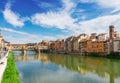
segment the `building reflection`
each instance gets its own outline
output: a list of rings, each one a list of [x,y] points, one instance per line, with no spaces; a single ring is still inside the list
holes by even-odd
[[[28,54],[22,54],[15,56],[15,60],[18,61],[27,61],[36,60],[48,63],[49,61],[47,54],[41,54],[43,55],[39,54],[30,55]]]
[[[115,81],[115,77],[116,78],[120,77],[120,61],[116,60],[111,60],[103,58],[99,58],[87,57],[71,56],[61,55],[55,55],[51,54],[53,55],[48,55],[50,61],[56,63],[56,64],[67,68],[68,69],[72,70],[73,71],[79,72],[79,73],[84,75],[90,72],[93,73],[94,73],[101,77],[105,78],[109,78],[109,82],[112,83],[116,82]]]
[[[104,78],[109,78],[109,82],[112,83],[116,82],[115,81],[115,77],[116,78],[120,77],[120,61],[118,60],[113,60],[102,58],[85,57],[74,56],[62,55],[58,54],[60,55],[48,54],[38,54],[36,55],[27,55],[15,56],[15,60],[20,61],[25,61],[34,60],[41,61],[45,63],[51,63],[49,62],[55,63],[60,66],[65,67],[70,70],[73,71],[79,72],[80,74],[84,75],[90,72],[96,74],[101,77]]]

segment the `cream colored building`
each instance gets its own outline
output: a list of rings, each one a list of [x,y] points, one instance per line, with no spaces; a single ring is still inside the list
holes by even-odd
[[[114,38],[113,41],[113,52],[120,52],[120,38]]]
[[[65,40],[65,45],[64,50],[65,48],[65,52],[72,52],[73,50],[73,43],[72,42],[75,37],[73,36],[69,37]]]
[[[105,41],[109,39],[109,35],[106,33],[102,33],[98,35],[97,38],[98,41]]]
[[[77,53],[80,52],[80,43],[81,41],[89,38],[89,36],[85,34],[81,34],[77,37],[74,37],[73,42],[73,52]]]
[[[116,38],[120,38],[120,33],[117,31],[114,32],[114,37]]]

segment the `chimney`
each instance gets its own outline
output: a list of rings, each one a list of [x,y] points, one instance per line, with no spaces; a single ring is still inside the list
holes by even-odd
[[[113,39],[114,37],[114,26],[112,25],[110,26],[109,27],[109,35],[110,39]]]

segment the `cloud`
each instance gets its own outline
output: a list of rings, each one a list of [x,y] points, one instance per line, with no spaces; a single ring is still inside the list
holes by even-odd
[[[47,2],[43,2],[38,0],[33,0],[36,4],[37,2],[37,6],[44,9],[49,8],[51,8],[56,7],[52,4]]]
[[[5,39],[6,40],[12,43],[35,43],[36,42],[37,43],[43,40],[48,40],[48,41],[52,40],[56,40],[56,38],[65,38],[65,36],[63,35],[50,36],[46,36],[41,34],[42,35],[31,34],[26,32],[20,31],[19,31],[12,29],[4,27],[0,27],[1,31],[2,29],[3,35]]]
[[[25,19],[21,18],[20,15],[12,11],[11,10],[10,8],[11,4],[9,3],[7,3],[5,7],[5,10],[3,12],[4,19],[10,24],[16,27],[20,27],[24,26],[24,23]]]
[[[72,19],[67,13],[63,12],[56,12],[58,13],[54,12],[49,12],[45,14],[39,14],[39,13],[34,15],[32,18],[32,21],[34,24],[41,25],[49,27],[54,27],[62,29],[64,29],[68,27],[71,28],[69,27],[74,27],[75,25],[74,26],[75,19]]]
[[[101,7],[104,8],[112,8],[114,10],[110,12],[113,13],[120,11],[120,1],[118,0],[79,0],[80,2],[87,3],[95,3]]]
[[[63,5],[63,11],[68,12],[70,13],[75,6],[75,2],[74,4],[71,0],[62,0],[63,2],[64,7]]]
[[[93,32],[100,33],[104,33],[108,32],[108,28],[110,25],[114,25],[116,28],[114,29],[120,30],[119,26],[120,28],[120,14],[116,15],[110,15],[98,17],[91,20],[79,22],[80,27],[80,31],[82,32],[89,33],[89,34]]]
[[[31,19],[32,19],[32,23],[42,26],[44,26],[48,28],[53,27],[54,27],[65,30],[66,32],[68,31],[73,35],[77,35],[82,33],[86,33],[89,34],[93,32],[102,33],[102,32],[106,33],[108,29],[109,26],[111,25],[115,25],[118,30],[119,30],[118,26],[120,26],[119,23],[120,25],[120,18],[120,14],[114,15],[102,15],[102,16],[90,19],[91,20],[78,21],[78,19],[72,18],[71,15],[76,5],[75,3],[71,2],[71,0],[64,0],[63,3],[64,5],[62,9],[60,10],[62,11],[56,12],[50,11],[46,13],[38,13],[33,15]],[[119,3],[114,2],[112,3],[113,0],[110,0],[111,4],[110,6],[107,1],[100,0],[96,1],[98,0],[80,0],[81,2],[88,3],[88,2],[91,3],[96,3],[103,7],[112,7],[117,8],[117,6],[115,6]],[[86,18],[86,16],[82,16],[79,18],[84,19]],[[77,22],[79,23],[76,23]]]
[[[71,28],[74,28],[79,26],[75,24],[76,21],[77,20],[71,17],[72,9],[73,9],[75,5],[69,0],[63,0],[63,7],[59,10],[61,11],[54,12],[56,11],[49,11],[46,13],[38,13],[34,14],[31,18],[32,23],[35,24],[49,28],[47,27],[55,27],[61,29],[66,29],[71,30]]]
[[[22,32],[18,31],[8,28],[1,28],[1,30],[10,32],[19,34],[24,35],[31,35],[25,32]]]

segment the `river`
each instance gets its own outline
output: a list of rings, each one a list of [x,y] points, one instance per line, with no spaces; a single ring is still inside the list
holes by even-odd
[[[48,54],[40,53],[42,54],[37,54],[33,51],[28,51],[26,55],[24,55],[19,51],[14,51],[14,55],[16,63],[16,65],[18,69],[20,74],[20,78],[22,82],[23,83],[120,83],[120,60],[118,60],[94,57],[72,56],[71,55],[55,54]]]

